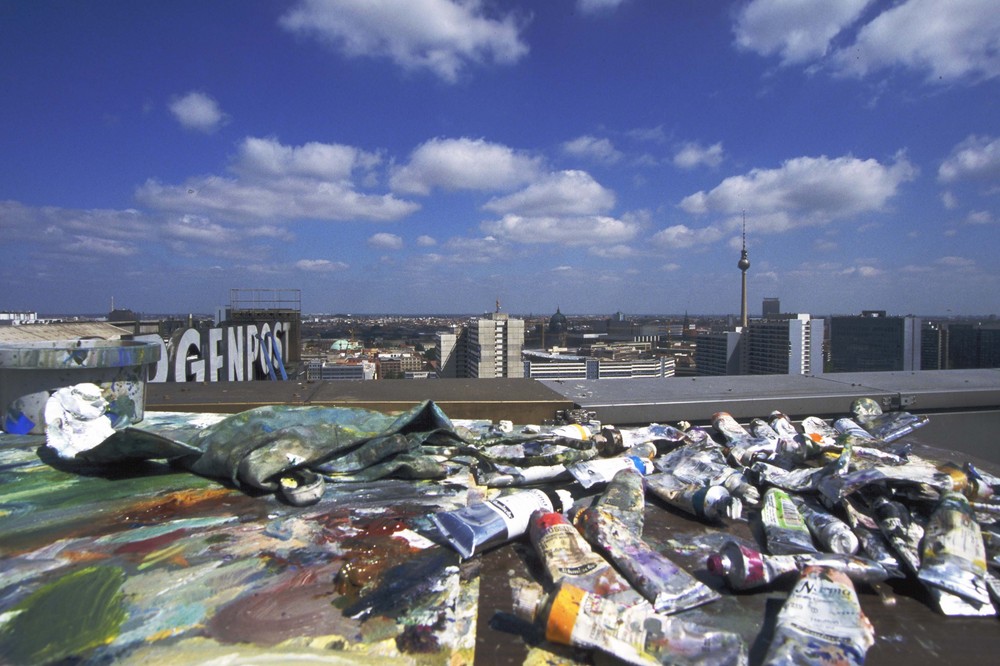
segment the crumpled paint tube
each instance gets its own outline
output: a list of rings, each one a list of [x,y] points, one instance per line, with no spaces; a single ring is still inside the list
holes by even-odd
[[[806,436],[823,449],[838,448],[837,441],[839,434],[834,428],[821,418],[813,416],[807,416],[801,422],[802,429]]]
[[[951,492],[945,494],[931,515],[925,530],[922,545],[922,559],[917,578],[924,583],[959,596],[974,605],[991,605],[985,578],[986,572],[986,558],[983,538],[974,514],[965,497],[961,493]]]
[[[591,548],[580,532],[561,513],[537,511],[531,517],[529,531],[531,541],[550,580],[555,584],[565,581],[573,585],[628,606],[639,604],[649,607],[649,604],[609,562]]]
[[[760,503],[760,494],[757,488],[748,480],[744,469],[736,469],[729,465],[718,445],[698,442],[685,445],[653,460],[654,466],[658,471],[665,472],[690,485],[700,486],[724,486],[729,493],[749,504],[756,505]]]
[[[929,421],[928,417],[901,411],[885,413],[875,400],[866,397],[857,399],[852,403],[851,411],[855,421],[873,436],[887,443],[894,441],[911,433],[916,429],[924,426]]]
[[[583,510],[575,516],[574,522],[589,542],[612,561],[631,583],[653,606],[654,610],[670,614],[696,607],[718,599],[720,595],[699,581],[664,555],[650,548],[641,537],[642,521],[629,514],[643,511],[643,488],[642,477],[636,470],[626,470],[618,472],[604,494],[594,505]]]
[[[492,469],[484,469],[476,468],[476,479],[479,484],[491,487],[512,487],[555,482],[569,478],[569,474],[564,464],[550,465],[520,466],[501,464],[495,464]]]
[[[842,572],[856,582],[874,584],[892,577],[889,571],[873,560],[845,554],[827,553],[804,553],[789,555],[767,555],[733,540],[725,543],[719,550],[708,557],[707,566],[710,572],[724,579],[731,589],[740,591],[762,587],[792,572],[799,572],[810,566],[822,566],[832,568]]]
[[[859,549],[867,557],[877,562],[889,572],[891,577],[905,577],[898,560],[891,550],[890,544],[881,531],[877,522],[856,507],[854,499],[849,497],[842,503],[849,524],[859,540]]]
[[[763,504],[760,514],[763,525],[768,551],[773,555],[781,555],[799,553],[814,553],[818,552],[812,540],[809,529],[788,493],[781,489],[772,487],[765,492]]]
[[[569,492],[561,489],[553,491],[536,489],[525,489],[486,501],[474,503],[460,509],[432,514],[431,519],[450,545],[465,559],[493,545],[503,543],[522,535],[527,531],[531,516],[537,510],[566,512],[572,507],[573,499]]]
[[[568,583],[561,583],[546,597],[541,597],[537,605],[516,602],[515,606],[524,618],[544,627],[546,639],[552,642],[601,652],[625,663],[647,666],[651,664],[701,664],[705,666],[739,666],[747,663],[747,648],[741,637],[735,633],[705,628],[677,617],[654,612],[648,605],[627,607]]]
[[[869,648],[875,643],[875,633],[872,624],[862,611],[855,588],[849,577],[839,571],[826,567],[808,567],[803,572],[778,615],[775,634],[765,657],[765,663],[777,666],[805,664],[825,664],[843,666],[862,665]]]
[[[815,541],[827,552],[843,554],[855,554],[859,547],[859,541],[849,525],[813,502],[799,496],[791,496]]]
[[[680,479],[668,472],[661,472],[645,477],[647,491],[674,507],[693,515],[706,522],[716,522],[724,518],[737,519],[742,515],[742,501],[731,495],[728,489],[720,485],[702,485],[690,483]]]
[[[760,437],[754,437],[727,412],[717,412],[712,417],[712,423],[716,430],[721,433],[728,443],[730,459],[737,465],[746,466],[750,464],[755,460],[769,457],[775,453],[776,442]]]
[[[663,444],[665,448],[677,446],[687,440],[685,433],[672,426],[653,423],[646,427],[638,428],[618,428],[612,425],[603,425],[600,433],[606,441],[598,444],[601,454],[607,456],[616,455],[627,449],[636,445],[646,443]]]
[[[619,456],[621,457],[601,458],[575,463],[566,467],[569,472],[583,488],[590,488],[596,485],[608,483],[619,470],[631,467],[645,475],[653,471],[653,464],[649,458],[641,458],[637,456]]]

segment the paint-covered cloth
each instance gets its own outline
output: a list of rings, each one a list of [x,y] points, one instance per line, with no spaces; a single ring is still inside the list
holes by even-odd
[[[395,416],[360,408],[308,406],[264,406],[239,413],[198,431],[184,442],[134,427],[117,431],[95,447],[77,454],[77,460],[97,464],[115,464],[141,460],[170,459],[199,475],[228,480],[244,490],[276,491],[280,475],[304,468],[322,474],[330,479],[369,480],[391,476],[406,478],[444,478],[446,471],[440,462],[440,447],[460,447],[464,442],[445,414],[432,401],[425,401],[402,415]]]

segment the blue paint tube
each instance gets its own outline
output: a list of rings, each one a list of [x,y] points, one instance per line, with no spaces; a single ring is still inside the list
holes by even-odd
[[[582,487],[587,488],[597,485],[609,483],[618,471],[631,467],[636,469],[645,475],[653,471],[653,464],[649,458],[641,458],[637,456],[622,456],[607,458],[599,458],[575,463],[567,467],[569,472]]]
[[[431,516],[440,533],[455,550],[465,559],[491,546],[507,542],[526,533],[531,515],[537,510],[564,512],[572,507],[573,499],[569,492],[564,490],[554,490],[527,489],[518,491],[486,501],[475,503],[457,510],[437,513]]]
[[[872,624],[862,611],[854,585],[844,573],[828,567],[808,567],[803,572],[778,615],[775,634],[764,660],[768,665],[779,666],[805,664],[837,664],[843,666],[859,666],[864,663],[867,650],[874,644],[875,634]]]

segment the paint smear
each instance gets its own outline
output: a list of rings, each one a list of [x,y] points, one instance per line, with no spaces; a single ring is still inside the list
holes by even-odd
[[[0,629],[0,657],[12,664],[29,664],[50,663],[82,654],[98,646],[108,644],[114,640],[126,618],[121,589],[125,579],[124,571],[117,567],[89,567],[65,576],[40,588],[10,610],[12,619]]]

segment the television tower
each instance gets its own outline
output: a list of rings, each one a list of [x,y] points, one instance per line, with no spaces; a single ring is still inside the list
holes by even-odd
[[[738,267],[741,271],[741,314],[740,318],[741,326],[744,330],[748,325],[747,300],[747,290],[746,273],[750,266],[746,245],[745,220],[745,210],[743,213],[742,238],[742,244],[741,257],[738,262]]]

